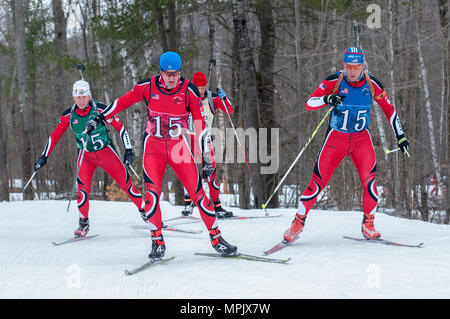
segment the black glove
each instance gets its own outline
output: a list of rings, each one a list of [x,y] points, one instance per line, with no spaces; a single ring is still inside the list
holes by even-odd
[[[212,164],[207,162],[203,162],[202,169],[202,174],[204,179],[206,179],[212,175],[214,171],[214,168]]]
[[[342,103],[345,97],[340,95],[330,94],[332,95],[327,95],[324,97],[324,101],[325,103],[330,105],[331,106],[335,106]]]
[[[126,149],[124,156],[124,161],[123,161],[125,165],[129,165],[132,164],[135,158],[133,153],[132,149]]]
[[[44,155],[43,154],[40,158],[35,161],[34,166],[34,171],[37,171],[45,165],[47,161],[47,157]]]
[[[407,139],[404,134],[402,134],[397,137],[397,142],[400,149],[402,153],[410,157],[410,155],[408,151],[409,149],[409,143]]]
[[[85,133],[90,134],[97,126],[100,122],[104,121],[105,118],[103,114],[100,114],[93,119],[86,122],[84,132],[82,133]]]

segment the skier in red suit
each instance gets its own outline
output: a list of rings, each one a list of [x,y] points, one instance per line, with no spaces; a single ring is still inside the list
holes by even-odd
[[[117,99],[100,115],[86,124],[87,133],[96,127],[97,123],[109,118],[138,102],[145,101],[147,108],[147,123],[144,137],[143,166],[146,187],[145,210],[143,217],[151,228],[152,249],[149,255],[150,259],[161,259],[166,251],[165,242],[161,231],[162,219],[159,201],[164,173],[167,165],[172,168],[199,209],[202,220],[209,231],[212,246],[221,254],[228,255],[233,254],[237,251],[237,247],[229,244],[222,237],[218,227],[213,205],[206,195],[191,151],[184,134],[188,128],[188,115],[192,113],[195,130],[195,142],[203,151],[203,174],[208,177],[214,172],[208,156],[209,139],[204,128],[201,100],[197,88],[181,75],[181,58],[176,52],[168,51],[160,56],[160,74],[137,83],[132,90]]]
[[[382,236],[374,227],[374,218],[377,206],[378,194],[376,186],[376,160],[370,134],[368,129],[370,109],[373,99],[379,104],[394,131],[399,147],[403,153],[409,156],[408,150],[409,144],[406,138],[394,107],[383,86],[377,79],[364,70],[364,59],[363,52],[358,48],[352,47],[347,49],[344,55],[344,70],[331,75],[324,80],[309,97],[304,105],[307,110],[316,110],[329,105],[334,107],[331,113],[328,129],[324,143],[317,157],[311,182],[301,195],[300,202],[295,218],[291,226],[284,234],[284,239],[289,242],[296,240],[304,227],[306,216],[329,181],[335,169],[346,156],[350,156],[358,171],[363,190],[363,219],[361,228],[363,236],[367,239],[376,239]]]
[[[216,113],[219,109],[224,112],[231,114],[233,111],[233,106],[227,98],[224,90],[220,88],[218,89],[218,93],[214,93],[206,89],[208,84],[206,77],[203,72],[197,72],[193,74],[192,83],[196,85],[200,94],[203,108],[203,116],[205,120],[202,129],[206,129],[210,135],[212,128],[212,124]],[[213,167],[213,172],[210,177],[203,176],[208,182],[210,198],[213,202],[216,215],[219,218],[225,218],[233,216],[232,212],[224,209],[219,197],[219,187],[216,180],[216,167],[213,146],[211,140],[210,151],[210,160]],[[185,188],[185,209],[181,212],[185,216],[191,215],[193,210],[193,205],[192,200]],[[196,159],[198,154],[198,153],[194,135],[190,135],[190,144]],[[192,116],[189,117],[190,130],[195,130],[192,126]]]
[[[83,132],[87,121],[93,118],[105,109],[106,105],[92,99],[89,83],[81,79],[73,84],[73,96],[75,103],[63,112],[60,118],[59,123],[50,136],[47,144],[40,158],[34,163],[35,172],[47,163],[47,159],[62,136],[69,126],[73,130],[77,144],[78,150],[77,168],[79,165],[79,171],[77,179],[78,187],[79,228],[75,232],[76,237],[85,237],[89,230],[89,197],[93,175],[97,167],[103,168],[117,183],[121,189],[125,191],[138,210],[143,211],[144,205],[141,194],[131,180],[126,168],[122,162],[111,141],[106,124],[110,124],[118,132],[125,147],[124,163],[128,165],[135,161],[128,133],[119,118],[115,116],[99,124],[89,137]],[[81,162],[81,154],[85,146],[85,151]]]

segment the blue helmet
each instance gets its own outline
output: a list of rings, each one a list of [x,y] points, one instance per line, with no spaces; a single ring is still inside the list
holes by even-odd
[[[351,47],[347,49],[346,50],[344,56],[344,63],[351,64],[360,64],[364,63],[364,55],[361,49],[356,47]]]
[[[163,71],[171,70],[180,71],[181,69],[181,64],[182,64],[180,56],[176,53],[171,51],[166,51],[168,52],[163,53],[160,58],[160,70]]]

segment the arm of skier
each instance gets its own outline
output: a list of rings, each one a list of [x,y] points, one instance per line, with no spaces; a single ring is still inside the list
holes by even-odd
[[[70,107],[61,115],[59,122],[57,126],[51,134],[43,151],[40,157],[35,161],[34,166],[34,170],[37,171],[46,164],[47,159],[54,148],[57,144],[64,133],[69,126],[70,116]]]
[[[132,149],[132,146],[129,135],[124,125],[121,121],[118,116],[113,116],[113,117],[106,120],[107,123],[109,124],[118,132],[122,142],[126,150]]]
[[[222,90],[223,94],[221,97],[219,94],[215,93],[212,94],[212,99],[214,106],[215,110],[220,109],[224,112],[229,114],[233,113],[233,107],[229,100],[228,99],[225,94],[225,91]]]
[[[329,76],[323,81],[321,83],[315,90],[307,99],[305,103],[305,108],[308,110],[317,110],[329,104],[328,99],[333,94],[333,90],[335,86],[338,79],[338,74],[334,74]]]
[[[403,153],[408,155],[409,143],[405,135],[400,121],[394,106],[388,95],[381,82],[374,77],[370,76],[374,89],[374,98],[378,105],[380,106],[389,122],[394,133],[396,137],[397,141],[399,147]]]
[[[109,124],[118,132],[124,146],[125,150],[124,158],[123,162],[127,165],[132,164],[135,158],[133,153],[132,146],[127,130],[126,130],[124,125],[121,121],[118,116],[114,115],[114,116],[105,120],[105,122]],[[104,108],[106,108],[106,105],[100,104],[99,106],[99,110],[103,111]]]
[[[91,120],[86,123],[85,132],[90,133],[97,125],[97,124],[106,119],[112,118],[115,115],[119,113],[129,107],[143,100],[149,101],[149,91],[150,79],[149,79],[136,83],[133,89],[117,99],[107,107],[98,116]]]
[[[133,163],[134,159],[135,159],[129,135],[125,127],[121,121],[117,116],[113,116],[113,117],[106,120],[107,124],[108,123],[116,129],[121,139],[125,149],[124,159],[123,160],[124,164],[128,165]]]

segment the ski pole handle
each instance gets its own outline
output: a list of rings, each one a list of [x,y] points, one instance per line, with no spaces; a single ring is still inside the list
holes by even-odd
[[[390,153],[396,152],[400,150],[400,148],[397,148],[392,150],[386,149],[385,152],[386,155]]]

